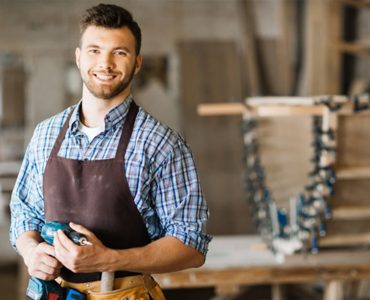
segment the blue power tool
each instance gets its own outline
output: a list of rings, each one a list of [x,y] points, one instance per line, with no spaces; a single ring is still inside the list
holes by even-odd
[[[29,281],[26,293],[27,297],[34,300],[86,300],[86,295],[74,289],[70,288],[62,288],[58,283],[53,280],[47,281],[32,277]],[[62,230],[75,244],[80,245],[87,245],[91,244],[84,235],[75,231],[67,224],[57,222],[53,221],[54,222],[49,222],[44,225],[41,232],[41,236],[48,244],[53,245],[55,233],[59,230]]]

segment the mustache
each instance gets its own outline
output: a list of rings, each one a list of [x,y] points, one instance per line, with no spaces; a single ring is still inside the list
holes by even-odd
[[[92,73],[95,74],[110,75],[115,75],[119,74],[119,72],[111,70],[104,71],[100,70],[94,71],[93,69]]]

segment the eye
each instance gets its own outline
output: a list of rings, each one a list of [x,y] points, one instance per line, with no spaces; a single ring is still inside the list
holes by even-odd
[[[98,54],[99,52],[99,50],[97,49],[90,49],[89,48],[88,53],[93,54]]]
[[[114,54],[121,56],[127,56],[127,52],[122,50],[118,50],[114,52],[116,53]]]

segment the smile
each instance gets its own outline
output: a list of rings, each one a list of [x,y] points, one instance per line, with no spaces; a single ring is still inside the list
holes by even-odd
[[[97,73],[92,74],[97,78],[102,81],[109,81],[113,80],[116,76],[117,75],[112,75]]]

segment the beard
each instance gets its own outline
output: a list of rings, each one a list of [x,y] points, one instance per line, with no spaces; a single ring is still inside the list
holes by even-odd
[[[93,95],[98,98],[108,100],[113,98],[118,95],[125,90],[126,90],[132,81],[135,74],[135,67],[136,63],[135,63],[132,68],[132,69],[128,75],[124,77],[121,81],[113,85],[105,85],[93,83],[95,82],[87,77],[89,76],[84,76],[81,71],[81,76],[83,81],[85,85],[92,95]],[[106,74],[109,75],[108,71]]]

